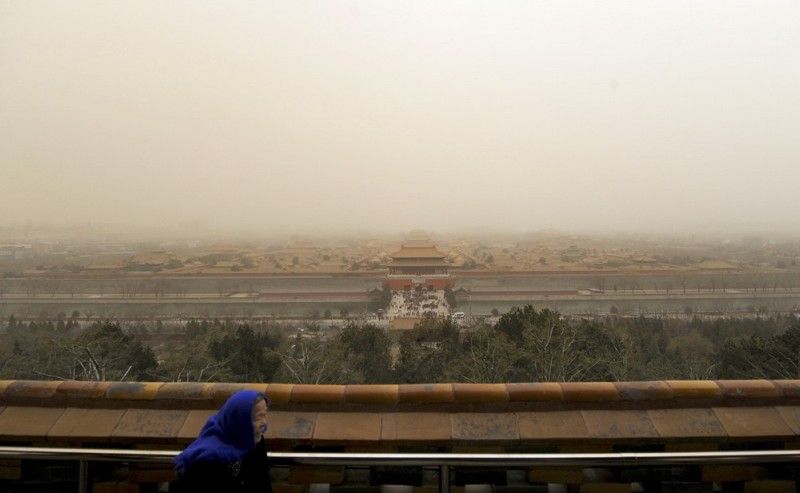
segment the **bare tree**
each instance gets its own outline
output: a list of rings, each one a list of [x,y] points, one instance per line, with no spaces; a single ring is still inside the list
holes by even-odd
[[[508,381],[520,352],[506,337],[489,326],[483,326],[470,334],[465,343],[467,347],[465,352],[454,366],[453,373],[457,381],[463,381],[473,383],[486,383]]]
[[[226,358],[222,360],[216,360],[209,355],[208,348],[208,338],[203,337],[171,348],[166,360],[159,365],[159,375],[154,375],[158,378],[165,378],[170,381],[179,382],[198,382],[231,381],[233,376],[227,366],[230,360]]]
[[[526,327],[523,332],[523,348],[527,357],[527,366],[531,372],[531,377],[540,381],[572,381],[581,380],[597,363],[586,358],[583,352],[579,350],[579,333],[578,328],[559,320],[557,316],[543,318],[536,327]]]
[[[291,379],[297,383],[304,384],[337,383],[340,376],[337,368],[341,360],[335,350],[329,345],[324,343],[319,336],[307,337],[296,336],[286,351],[282,352],[273,351],[281,358],[282,368]]]

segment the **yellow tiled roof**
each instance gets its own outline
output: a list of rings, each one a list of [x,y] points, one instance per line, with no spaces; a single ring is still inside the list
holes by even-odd
[[[390,255],[394,259],[417,258],[445,258],[446,254],[438,250],[433,246],[409,246],[403,245],[400,250]]]

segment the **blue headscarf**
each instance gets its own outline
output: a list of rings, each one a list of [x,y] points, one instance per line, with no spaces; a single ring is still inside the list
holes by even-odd
[[[242,390],[234,394],[227,400],[218,413],[210,417],[201,430],[197,439],[175,458],[174,462],[176,471],[180,474],[184,474],[190,466],[202,462],[229,463],[240,461],[256,445],[252,419],[252,410],[258,399],[263,398],[269,405],[269,400],[264,394],[250,390]]]

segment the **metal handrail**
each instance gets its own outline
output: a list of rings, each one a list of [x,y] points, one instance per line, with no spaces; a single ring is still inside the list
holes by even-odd
[[[284,459],[304,464],[327,465],[416,466],[435,465],[473,467],[571,466],[584,467],[618,465],[669,465],[759,463],[800,462],[800,450],[759,450],[755,451],[667,452],[570,453],[510,453],[500,454],[410,453],[334,453],[268,452],[269,458]]]
[[[753,463],[800,462],[800,450],[745,450],[741,451],[674,452],[558,453],[508,453],[502,454],[430,453],[373,453],[319,452],[268,452],[268,458],[305,464],[326,465],[354,465],[361,466],[380,465],[437,466],[441,465],[454,466],[578,466],[589,467],[599,465],[671,465]],[[170,462],[181,452],[173,450],[132,450],[128,449],[33,447],[0,446],[0,458],[11,459],[33,459],[130,462]]]
[[[563,453],[458,454],[454,453],[348,453],[326,452],[268,452],[268,458],[303,464],[371,466],[425,466],[439,468],[439,493],[450,493],[450,467],[479,467],[566,466],[589,467],[616,465],[634,466],[716,464],[800,462],[800,450],[747,450],[739,451],[677,452]],[[135,462],[170,462],[181,452],[173,450],[145,450],[0,446],[0,458],[14,459],[69,460],[79,461],[78,492],[83,493],[88,492],[89,476],[88,463],[100,461]]]

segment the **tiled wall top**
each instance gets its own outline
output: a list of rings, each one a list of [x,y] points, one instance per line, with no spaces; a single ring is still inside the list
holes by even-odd
[[[267,393],[274,409],[332,409],[357,410],[361,408],[411,409],[415,406],[458,409],[478,406],[484,409],[531,405],[546,408],[580,408],[598,406],[652,408],[669,407],[678,402],[722,403],[726,405],[746,405],[767,402],[787,402],[800,400],[800,380],[655,381],[639,382],[598,382],[475,384],[450,383],[383,385],[301,385],[270,383],[235,384],[229,383],[95,382],[64,381],[0,381],[0,406],[18,405],[57,406],[99,408],[214,409],[234,392],[241,389],[252,389]]]
[[[653,409],[524,411],[514,412],[310,412],[274,411],[269,413],[268,437],[272,447],[278,449],[309,445],[340,445],[369,448],[414,445],[436,446],[454,450],[460,445],[496,445],[504,447],[549,443],[573,447],[594,443],[608,446],[627,443],[646,444],[686,443],[712,450],[724,441],[737,440],[798,443],[800,406],[764,406],[727,407],[723,406]],[[131,444],[183,444],[195,438],[214,410],[128,409],[9,406],[0,408],[0,442],[32,442]]]

